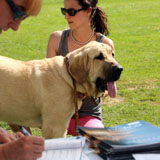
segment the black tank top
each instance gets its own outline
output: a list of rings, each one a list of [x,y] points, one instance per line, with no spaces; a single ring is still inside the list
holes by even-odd
[[[95,99],[95,100],[98,105],[97,105],[93,102],[94,101],[89,98],[91,97],[86,97],[83,101],[82,105],[79,111],[79,115],[80,117],[83,116],[91,116],[96,117],[100,119],[101,119],[101,114],[102,114],[101,110],[102,100],[98,98]],[[68,29],[66,30],[64,30],[62,34],[58,50],[58,54],[56,55],[59,55],[66,56],[69,51],[68,50],[68,40],[69,32],[70,30]],[[97,40],[95,41],[102,42],[105,36],[101,34],[97,37]]]

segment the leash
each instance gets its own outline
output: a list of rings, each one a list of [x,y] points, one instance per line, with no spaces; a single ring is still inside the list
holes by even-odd
[[[79,115],[78,110],[78,95],[76,94],[78,94],[76,86],[76,81],[75,80],[70,73],[68,69],[69,67],[69,61],[68,57],[65,57],[64,59],[65,65],[66,63],[67,70],[72,80],[74,89],[74,93],[75,99],[74,98],[75,102],[75,135],[78,136],[79,135],[78,128]]]

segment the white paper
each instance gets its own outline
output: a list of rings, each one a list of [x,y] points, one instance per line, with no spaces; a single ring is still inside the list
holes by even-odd
[[[135,159],[136,160],[160,160],[160,154],[133,154],[133,156]]]
[[[42,157],[37,160],[81,160],[82,156],[82,151],[85,144],[85,137],[72,137],[70,138],[62,138],[47,140],[45,140],[45,151],[43,153]]]
[[[43,156],[37,160],[80,160],[81,156],[81,149],[71,149],[67,150],[63,149],[64,150],[51,150],[43,152]]]

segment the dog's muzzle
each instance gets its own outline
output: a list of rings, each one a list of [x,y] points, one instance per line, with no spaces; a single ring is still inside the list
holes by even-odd
[[[111,76],[109,77],[108,81],[117,81],[120,77],[121,74],[123,70],[123,67],[120,65],[116,66],[114,66],[112,70]]]
[[[114,96],[115,98],[117,90],[115,82],[116,81],[120,78],[120,76],[123,70],[123,67],[120,65],[115,65],[117,66],[113,66],[111,70],[110,68],[110,71],[104,71],[105,73],[103,74],[108,73],[105,78],[98,77],[96,80],[96,87],[98,91],[103,92],[106,90],[108,90],[108,92],[109,96],[113,98]]]

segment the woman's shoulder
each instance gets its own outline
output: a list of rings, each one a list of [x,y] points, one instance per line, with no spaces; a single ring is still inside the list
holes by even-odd
[[[112,46],[113,48],[114,44],[113,40],[105,36],[103,40],[103,43],[106,43]]]
[[[55,31],[51,33],[50,38],[51,39],[53,40],[54,38],[54,40],[58,38],[59,37],[61,37],[63,31]]]
[[[47,52],[47,57],[49,58],[57,55],[57,53],[58,49],[62,34],[63,31],[54,31],[56,32],[52,32],[49,38]]]
[[[48,44],[53,48],[55,48],[57,50],[58,47],[62,36],[63,31],[56,31],[52,32],[49,38]]]
[[[104,43],[108,45],[114,50],[115,50],[114,45],[114,44],[113,40],[102,34],[98,34],[104,37],[103,38],[102,43]]]
[[[64,29],[66,30],[60,30],[52,32],[50,36],[50,39],[55,40],[56,40],[59,39],[57,40],[61,39],[62,35],[63,34],[69,32],[69,29]]]

